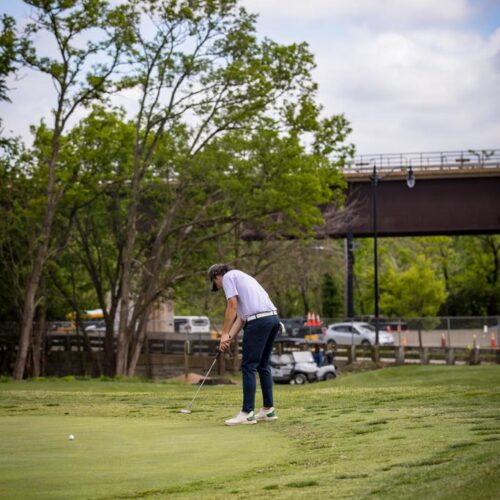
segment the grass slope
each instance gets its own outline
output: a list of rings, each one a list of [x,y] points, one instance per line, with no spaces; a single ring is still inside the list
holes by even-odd
[[[273,498],[390,498],[487,499],[499,498],[500,479],[497,473],[500,463],[500,366],[414,366],[388,369],[346,376],[333,381],[303,386],[276,386],[275,396],[280,418],[278,422],[230,428],[221,425],[224,419],[239,409],[241,386],[204,387],[191,415],[177,413],[192,397],[195,388],[172,383],[51,380],[0,383],[0,498],[244,498],[258,493]],[[75,441],[66,440],[69,433],[77,435]]]

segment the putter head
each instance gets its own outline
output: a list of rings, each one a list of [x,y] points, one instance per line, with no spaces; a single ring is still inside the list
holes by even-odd
[[[181,408],[180,413],[186,414],[190,414],[193,412],[189,409],[182,409]]]

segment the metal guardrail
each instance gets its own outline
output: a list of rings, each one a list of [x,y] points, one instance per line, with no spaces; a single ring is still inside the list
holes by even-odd
[[[376,154],[358,155],[346,163],[342,170],[346,174],[369,174],[375,164],[377,171],[382,172],[389,170],[394,171],[399,168],[405,171],[410,167],[415,171],[451,171],[481,169],[495,169],[500,168],[500,149],[496,149],[474,150],[473,149],[458,151],[428,152],[395,153],[393,154]]]

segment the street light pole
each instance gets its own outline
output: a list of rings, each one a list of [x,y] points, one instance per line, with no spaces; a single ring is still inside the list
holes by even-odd
[[[374,162],[372,176],[370,177],[372,185],[372,203],[373,225],[374,251],[374,326],[376,331],[375,340],[375,345],[379,346],[379,284],[378,261],[378,237],[377,216],[378,208],[377,204],[378,200],[378,185],[380,178],[377,172],[376,164]],[[408,188],[413,189],[415,185],[416,179],[411,164],[409,166],[406,180]],[[386,175],[390,173],[389,171]]]
[[[376,334],[375,339],[375,345],[379,346],[379,290],[378,267],[378,244],[377,221],[377,203],[378,181],[379,180],[375,163],[373,166],[373,173],[371,178],[372,184],[372,196],[373,226],[374,250],[374,312],[375,318],[374,318]]]

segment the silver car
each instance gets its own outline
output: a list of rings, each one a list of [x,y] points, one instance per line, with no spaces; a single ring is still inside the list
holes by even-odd
[[[344,323],[337,323],[329,325],[324,335],[324,340],[330,345],[375,345],[376,333],[375,329],[371,324],[364,322],[346,322]],[[379,345],[394,345],[394,338],[392,334],[386,331],[379,330]]]

